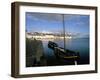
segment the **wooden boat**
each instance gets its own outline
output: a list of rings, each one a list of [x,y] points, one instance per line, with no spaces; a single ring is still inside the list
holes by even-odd
[[[48,43],[48,47],[54,50],[54,53],[57,59],[62,60],[66,60],[77,61],[80,57],[79,52],[77,52],[70,50],[66,49],[66,50],[63,48],[59,47],[56,43],[49,41]]]

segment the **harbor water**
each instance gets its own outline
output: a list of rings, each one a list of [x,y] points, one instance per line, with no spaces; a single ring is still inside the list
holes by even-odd
[[[42,40],[44,52],[47,62],[48,67],[49,66],[62,65],[63,65],[62,63],[58,63],[57,59],[56,58],[53,50],[49,48],[48,47],[48,42],[51,41],[52,41],[58,44],[58,46],[64,48],[64,43],[65,45],[65,48],[76,52],[79,52],[80,56],[80,61],[79,59],[77,63],[78,65],[89,64],[90,60],[89,62],[89,38],[73,38],[71,39],[66,39],[65,44],[64,41],[63,39],[44,39]],[[64,65],[69,65],[70,64],[64,63]]]

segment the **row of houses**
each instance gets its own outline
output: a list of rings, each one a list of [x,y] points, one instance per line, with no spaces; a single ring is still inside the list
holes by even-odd
[[[28,38],[41,39],[56,39],[57,38],[64,39],[64,37],[62,36],[57,36],[56,34],[56,36],[52,34],[39,35],[29,34],[31,33],[26,33],[26,37]],[[65,36],[65,38],[71,39],[73,37],[69,36]]]

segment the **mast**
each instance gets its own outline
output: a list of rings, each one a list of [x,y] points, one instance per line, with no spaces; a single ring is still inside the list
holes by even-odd
[[[64,51],[66,49],[66,45],[65,44],[66,44],[65,35],[65,25],[64,14],[62,14],[63,20],[62,21],[63,25],[63,29],[64,33],[63,31],[64,40]]]

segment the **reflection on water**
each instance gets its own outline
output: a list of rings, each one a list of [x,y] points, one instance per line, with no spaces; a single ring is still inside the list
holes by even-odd
[[[80,54],[80,61],[79,59],[78,64],[89,64],[89,38],[77,38],[73,39],[68,39],[65,41],[66,49],[67,49],[79,52]],[[46,56],[48,65],[53,65],[57,64],[57,61],[53,52],[54,51],[49,48],[48,47],[48,41],[52,41],[56,43],[61,47],[64,48],[64,43],[63,39],[44,39],[46,40],[43,39],[42,41],[44,50],[45,58]]]

